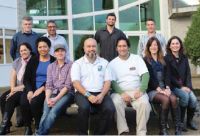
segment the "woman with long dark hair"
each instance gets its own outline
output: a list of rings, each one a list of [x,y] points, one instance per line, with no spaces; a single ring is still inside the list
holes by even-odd
[[[40,119],[42,115],[43,105],[45,97],[45,88],[47,73],[47,68],[50,63],[54,62],[55,58],[50,55],[49,52],[51,45],[51,44],[50,40],[46,37],[41,37],[37,39],[36,44],[38,53],[39,54],[34,57],[32,57],[27,65],[24,77],[24,80],[25,90],[22,96],[20,104],[21,104],[22,113],[24,121],[25,131],[25,135],[31,135],[32,133],[31,125],[32,117],[34,118],[35,124],[35,129],[37,130],[39,126]]]
[[[10,126],[11,122],[10,121],[12,116],[14,112],[15,107],[19,106],[20,102],[20,97],[21,99],[22,92],[24,89],[23,79],[26,66],[32,55],[32,50],[31,46],[27,43],[22,43],[19,45],[19,49],[20,57],[16,59],[13,63],[13,67],[11,71],[10,90],[2,94],[1,99],[1,103],[2,121],[0,131],[0,135],[4,135],[10,131]],[[21,111],[16,111],[19,112]]]
[[[185,130],[186,130],[185,126],[184,125],[184,121],[186,109],[187,109],[187,127],[189,127],[191,129],[195,130],[199,129],[197,127],[192,120],[193,118],[197,103],[197,99],[195,95],[192,90],[193,90],[192,85],[191,78],[191,74],[188,59],[184,52],[183,44],[180,38],[176,36],[172,36],[169,40],[167,46],[167,55],[165,56],[165,60],[170,72],[169,74],[173,92],[178,98],[179,96],[179,100],[181,111],[181,117],[182,129]]]
[[[167,126],[168,114],[171,106],[173,118],[175,122],[175,135],[179,135],[181,134],[180,123],[180,110],[178,105],[176,96],[171,92],[169,78],[167,75],[166,63],[165,63],[162,49],[159,40],[155,37],[151,37],[148,41],[146,46],[145,55],[144,59],[150,74],[150,78],[147,91],[148,93],[149,98],[152,103],[156,103],[161,104],[160,115],[160,135],[168,135],[167,128]]]

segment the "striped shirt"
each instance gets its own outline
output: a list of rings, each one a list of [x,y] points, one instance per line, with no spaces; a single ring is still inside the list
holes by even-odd
[[[150,38],[152,37],[147,34],[141,36],[139,41],[137,54],[141,56],[142,57],[144,57],[144,54],[147,42],[148,42],[149,38]],[[159,40],[164,54],[166,53],[166,41],[163,35],[158,33],[157,34],[156,32],[154,36]]]
[[[68,91],[73,91],[72,83],[71,79],[70,74],[72,63],[73,62],[69,61],[65,62],[63,66],[61,67],[59,66],[57,61],[54,62],[48,66],[47,73],[46,89],[48,89],[52,91],[52,94],[58,94],[61,90],[62,89],[65,87],[66,87]]]

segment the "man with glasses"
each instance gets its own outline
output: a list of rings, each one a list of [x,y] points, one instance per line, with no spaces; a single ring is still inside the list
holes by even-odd
[[[67,52],[66,53],[66,59],[70,60],[70,58],[69,49],[66,41],[64,37],[60,35],[57,34],[56,31],[57,26],[55,21],[53,20],[49,20],[47,23],[47,32],[44,36],[48,38],[49,38],[49,39],[51,42],[50,54],[53,55],[54,55],[54,46],[58,44],[64,45],[65,47]]]

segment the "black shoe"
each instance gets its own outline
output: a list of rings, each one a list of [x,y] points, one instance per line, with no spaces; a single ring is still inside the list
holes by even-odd
[[[161,109],[159,117],[160,123],[160,130],[159,135],[168,135],[167,128],[168,113],[169,110],[167,109]]]
[[[25,127],[25,131],[24,135],[32,135],[32,133],[33,135],[32,130],[30,126],[29,127]]]
[[[182,127],[182,131],[185,132],[187,132],[188,131],[186,126],[183,122],[181,126]]]
[[[175,135],[182,135],[182,127],[180,126],[176,126],[175,129]]]
[[[195,108],[188,108],[187,111],[187,127],[193,130],[198,130],[198,128],[194,122],[192,121],[194,116]]]
[[[5,112],[3,116],[3,118],[1,124],[0,131],[0,135],[4,135],[8,132],[10,132],[10,125],[11,127],[10,118],[10,114],[7,112]]]
[[[3,124],[0,128],[0,135],[5,135],[7,131],[5,130],[7,129],[5,125],[4,127]]]
[[[177,108],[172,108],[172,112],[171,110],[172,113],[172,117],[175,123],[175,135],[181,135],[182,133],[182,127],[181,118],[184,119],[184,116],[180,116],[184,114],[181,114],[181,110],[178,106]]]
[[[129,132],[123,132],[119,135],[130,135]]]

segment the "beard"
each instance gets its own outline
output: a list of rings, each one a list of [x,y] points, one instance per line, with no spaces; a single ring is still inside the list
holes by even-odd
[[[113,27],[116,25],[114,24],[107,24],[108,26]]]
[[[95,58],[96,56],[96,52],[88,52],[90,53],[86,53],[86,56],[90,58]]]

